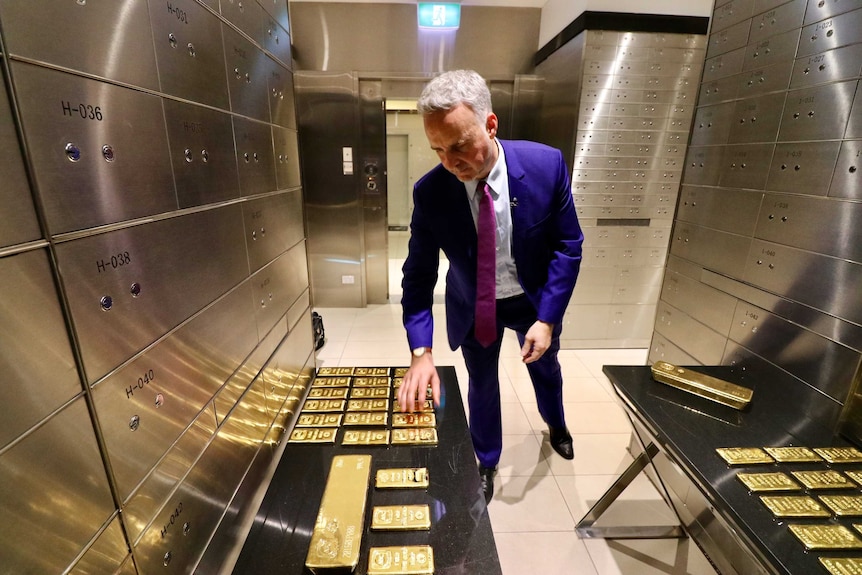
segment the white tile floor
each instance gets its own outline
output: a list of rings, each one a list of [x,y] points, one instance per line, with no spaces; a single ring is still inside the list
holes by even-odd
[[[645,349],[561,350],[560,358],[565,380],[564,399],[568,425],[574,440],[575,460],[566,462],[552,451],[547,440],[547,430],[538,413],[527,372],[519,357],[517,340],[511,332],[506,331],[501,360],[501,394],[504,423],[503,451],[489,512],[504,575],[715,575],[714,570],[692,540],[629,540],[579,539],[574,527],[632,460],[627,448],[631,437],[630,426],[601,367],[606,364],[645,364]],[[340,366],[407,365],[407,341],[401,324],[400,291],[400,238],[391,243],[390,287],[392,304],[355,308],[318,308],[324,319],[327,344],[317,353],[318,365]],[[649,522],[674,523],[672,515],[649,480],[641,475],[608,511],[616,522],[631,524]],[[437,364],[455,366],[466,410],[466,372],[460,351],[451,352],[445,340],[445,318],[441,304],[435,307],[434,359]]]

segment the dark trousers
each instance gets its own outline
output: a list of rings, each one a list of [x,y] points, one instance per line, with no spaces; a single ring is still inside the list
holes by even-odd
[[[461,346],[469,376],[468,390],[469,424],[474,449],[480,464],[486,467],[497,467],[502,449],[502,424],[499,383],[499,359],[503,329],[509,328],[516,332],[519,343],[523,346],[526,332],[536,320],[537,312],[525,295],[497,301],[497,340],[486,348],[480,345],[471,333]],[[527,365],[536,396],[539,411],[543,419],[549,426],[557,428],[566,427],[562,399],[562,378],[558,357],[561,325],[554,325],[551,346],[539,360]]]

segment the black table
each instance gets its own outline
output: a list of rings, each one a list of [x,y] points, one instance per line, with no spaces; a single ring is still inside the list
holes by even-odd
[[[786,472],[807,469],[861,470],[861,464],[783,463],[729,467],[715,452],[716,447],[743,447],[800,446],[809,448],[852,445],[837,433],[837,424],[842,405],[781,372],[758,372],[747,369],[722,366],[688,368],[754,389],[753,401],[745,411],[738,411],[654,381],[648,366],[604,366],[603,371],[609,377],[629,416],[648,430],[660,450],[668,454],[701,490],[719,515],[739,532],[743,540],[748,540],[768,571],[781,574],[814,575],[827,572],[817,557],[860,555],[852,551],[805,551],[804,546],[788,529],[787,523],[821,523],[826,520],[778,520],[736,476],[738,472],[782,471]],[[845,525],[853,531],[851,523],[862,523],[862,518],[833,520],[827,521]],[[841,493],[860,494],[858,489]]]
[[[233,571],[236,575],[301,575],[310,573],[304,566],[314,525],[333,456],[341,454],[368,454],[372,456],[371,480],[366,503],[366,522],[356,574],[364,574],[367,569],[368,549],[373,546],[430,545],[433,549],[436,575],[474,574],[493,575],[502,573],[479,477],[454,367],[437,367],[441,380],[441,406],[435,410],[439,442],[437,446],[340,446],[344,428],[339,430],[334,446],[288,443]],[[431,530],[416,532],[369,532],[372,506],[428,503],[432,520]],[[429,489],[425,490],[376,490],[373,485],[377,468],[427,467],[429,474]]]

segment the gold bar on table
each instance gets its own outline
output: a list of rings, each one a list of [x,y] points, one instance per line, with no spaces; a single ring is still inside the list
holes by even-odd
[[[399,377],[403,378],[406,374],[409,368],[407,367],[397,367],[393,368],[393,374],[392,372],[393,377]]]
[[[764,450],[778,462],[817,462],[823,459],[808,447],[802,447],[788,446],[786,447],[764,447]]]
[[[377,376],[367,376],[363,377],[354,377],[353,382],[354,387],[390,387],[390,381],[389,377]]]
[[[429,481],[427,468],[400,468],[396,469],[379,469],[376,474],[375,485],[378,489],[396,489],[427,488],[429,485]]]
[[[313,387],[309,392],[307,397],[311,399],[347,399],[348,393],[348,388],[341,387],[337,388],[321,387],[315,388]]]
[[[353,376],[354,367],[320,367],[317,371],[317,376]]]
[[[316,377],[312,384],[312,388],[323,387],[350,387],[351,377]]]
[[[843,472],[850,478],[850,479],[859,484],[862,485],[862,470],[847,470]]]
[[[753,396],[753,390],[704,374],[679,367],[664,361],[657,361],[650,367],[653,378],[657,381],[696,395],[736,409],[743,409],[749,405]]]
[[[862,557],[820,557],[819,561],[831,575],[862,575]]]
[[[852,447],[827,447],[825,448],[814,448],[814,451],[825,459],[828,463],[855,463],[862,462],[862,451]]]
[[[427,504],[409,505],[377,506],[372,509],[372,520],[370,528],[374,530],[385,531],[406,531],[429,530],[431,526],[430,517],[430,510]]]
[[[862,541],[851,531],[842,525],[830,524],[805,525],[797,524],[791,524],[789,529],[804,545],[807,550],[854,549],[862,549]]]
[[[850,488],[856,487],[856,485],[848,480],[845,476],[838,472],[833,470],[816,470],[812,471],[791,471],[792,475],[803,484],[806,488],[813,489],[827,489]]]
[[[383,376],[388,377],[390,374],[390,367],[355,367],[353,374],[356,376]]]
[[[383,411],[381,412],[348,412],[345,414],[344,423],[345,426],[383,426],[387,425],[389,416],[388,412]]]
[[[370,547],[367,575],[432,575],[434,571],[433,549],[425,544],[417,546],[391,547]]]
[[[296,427],[339,427],[342,422],[343,414],[337,413],[311,413],[307,414],[300,414],[296,423]]]
[[[403,383],[403,376],[399,377],[393,377],[392,381],[392,385],[393,389],[398,389]]]
[[[818,498],[839,517],[857,517],[862,516],[862,495],[822,495]]]
[[[347,411],[369,411],[373,412],[388,411],[389,407],[389,399],[366,399],[356,400],[352,399],[347,401]]]
[[[292,431],[289,440],[290,443],[321,443],[334,444],[337,430],[337,428],[299,428]]]
[[[772,513],[776,517],[780,517],[784,518],[789,517],[799,518],[808,517],[829,517],[830,513],[814,499],[808,496],[788,496],[760,496],[761,501]]]
[[[741,481],[753,492],[790,491],[801,490],[801,486],[784,473],[780,472],[752,473],[739,472],[736,477]]]
[[[436,415],[432,412],[421,412],[419,413],[393,413],[392,424],[393,427],[436,427]]]
[[[313,531],[305,565],[315,574],[334,572],[352,572],[358,563],[364,526],[365,511],[371,464],[371,455],[340,455],[333,458]]]
[[[370,387],[366,388],[355,388],[351,389],[350,396],[351,399],[388,399],[390,391],[388,387]]]
[[[345,400],[327,399],[307,399],[303,405],[302,412],[306,413],[319,412],[337,412],[344,411]]]
[[[730,465],[743,465],[754,464],[773,463],[774,459],[770,456],[762,449],[758,447],[746,448],[739,447],[737,448],[719,448],[715,451]]]
[[[364,429],[362,430],[345,430],[341,445],[348,446],[360,446],[389,445],[389,429]]]
[[[392,430],[392,437],[391,444],[396,445],[412,444],[421,445],[437,445],[438,441],[437,430],[432,428],[401,428]]]

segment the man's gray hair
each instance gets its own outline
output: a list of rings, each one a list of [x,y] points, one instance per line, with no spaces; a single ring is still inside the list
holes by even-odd
[[[420,114],[425,115],[438,111],[448,111],[463,103],[470,107],[483,125],[487,117],[492,111],[491,97],[490,92],[484,78],[474,71],[470,70],[456,70],[443,73],[437,76],[428,83],[422,92],[417,102],[417,108]]]

